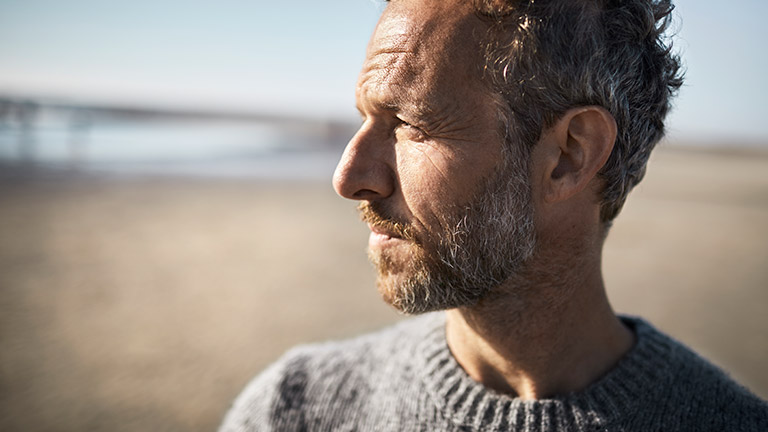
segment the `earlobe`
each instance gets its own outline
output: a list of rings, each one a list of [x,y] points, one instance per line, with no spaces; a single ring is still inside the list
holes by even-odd
[[[565,200],[583,191],[594,179],[609,157],[616,137],[617,129],[613,116],[604,108],[596,106],[587,106],[570,109],[551,127],[543,137],[541,144],[546,148],[544,153],[546,158],[544,177],[544,201],[552,203]]]

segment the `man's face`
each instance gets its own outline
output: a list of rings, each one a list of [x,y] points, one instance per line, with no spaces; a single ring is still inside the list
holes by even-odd
[[[533,228],[526,160],[513,150],[506,150],[501,136],[497,102],[481,80],[482,57],[478,38],[487,30],[465,2],[402,0],[388,5],[372,37],[357,87],[356,98],[364,122],[348,145],[334,175],[334,185],[339,195],[361,201],[360,212],[370,228],[369,255],[378,271],[378,287],[386,301],[402,311],[412,313],[471,305],[510,276],[533,251]]]

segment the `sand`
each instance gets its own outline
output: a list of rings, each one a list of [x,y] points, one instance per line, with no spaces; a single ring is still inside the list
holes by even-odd
[[[294,344],[356,335],[402,319],[379,300],[364,252],[368,231],[357,219],[353,204],[335,197],[328,182],[275,183],[243,180],[116,178],[48,173],[38,176],[2,177],[0,186],[0,430],[17,431],[213,431],[232,400],[249,378]],[[633,194],[607,240],[604,263],[608,292],[617,310],[643,316],[715,362],[763,398],[768,397],[768,313],[768,155],[757,153],[718,153],[666,149],[654,155],[646,180]]]

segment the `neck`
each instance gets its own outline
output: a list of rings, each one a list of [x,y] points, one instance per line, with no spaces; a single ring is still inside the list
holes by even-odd
[[[507,281],[488,298],[471,307],[450,310],[447,314],[446,336],[449,347],[458,362],[473,379],[496,391],[525,399],[540,399],[582,390],[608,372],[633,345],[635,336],[619,321],[609,304],[605,292],[600,269],[600,251],[596,255],[582,254],[581,263],[565,262],[551,257],[534,256],[522,274]]]

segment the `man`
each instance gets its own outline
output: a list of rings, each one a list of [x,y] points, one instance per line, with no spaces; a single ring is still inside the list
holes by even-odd
[[[301,347],[291,351],[248,385],[226,418],[221,430],[404,431],[572,431],[581,430],[638,431],[676,430],[749,431],[768,430],[767,406],[710,364],[640,319],[615,316],[607,300],[600,270],[602,243],[629,190],[642,178],[649,153],[661,136],[671,97],[681,84],[678,61],[668,48],[664,34],[671,6],[667,0],[529,0],[525,1],[393,0],[384,12],[370,42],[356,93],[363,124],[348,145],[334,175],[334,187],[341,196],[358,201],[361,215],[370,228],[369,255],[378,272],[378,288],[386,301],[406,314],[429,313],[379,333],[344,342]]]

